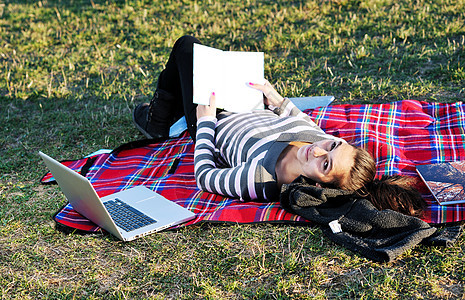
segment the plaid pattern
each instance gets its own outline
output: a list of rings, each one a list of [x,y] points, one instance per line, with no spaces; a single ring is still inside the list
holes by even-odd
[[[412,100],[407,100],[386,104],[354,105],[336,105],[304,111],[322,128],[328,133],[345,139],[370,151],[378,162],[377,176],[397,174],[416,176],[418,189],[424,194],[428,207],[423,218],[427,223],[444,223],[465,220],[465,205],[440,206],[435,202],[425,186],[416,174],[415,165],[438,162],[465,160],[465,107],[461,102],[450,104],[430,103]],[[262,222],[282,222],[301,223],[306,221],[301,217],[285,212],[278,203],[264,203],[244,202],[200,191],[196,185],[193,171],[194,167],[193,146],[192,140],[186,134],[181,137],[164,142],[108,154],[99,155],[86,175],[91,181],[99,195],[104,196],[137,185],[145,185],[197,214],[197,218],[181,226],[191,225],[202,221],[247,223]],[[84,230],[94,231],[99,229],[89,221],[82,219],[67,205],[55,215],[55,220],[61,224]],[[80,160],[73,162],[64,162],[77,171],[84,166],[87,160]],[[53,178],[43,177],[49,181]],[[75,219],[77,224],[73,227]]]
[[[465,219],[465,204],[458,205],[440,206],[434,199],[416,173],[415,165],[432,163],[465,160],[465,105],[461,102],[448,104],[440,103],[432,103],[410,100],[385,104],[365,105],[344,105],[332,106],[308,112],[327,133],[338,136],[363,147],[370,151],[376,159],[378,168],[376,176],[397,174],[413,176],[417,178],[417,187],[427,201],[428,206],[423,219],[429,223],[440,223],[457,222]]]

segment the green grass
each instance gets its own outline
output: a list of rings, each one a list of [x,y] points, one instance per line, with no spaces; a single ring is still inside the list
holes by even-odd
[[[133,298],[236,299],[240,298],[301,299],[351,298],[370,299],[433,299],[464,298],[465,238],[450,248],[429,248],[420,246],[404,254],[393,263],[383,264],[373,263],[329,242],[317,228],[273,225],[203,225],[155,234],[130,243],[122,243],[107,235],[66,235],[55,230],[50,216],[66,201],[57,186],[39,186],[38,181],[45,170],[36,153],[39,149],[59,159],[75,159],[101,148],[114,148],[122,143],[141,138],[131,122],[130,112],[137,103],[149,100],[160,72],[176,39],[185,34],[195,35],[206,44],[227,50],[257,50],[265,52],[266,77],[286,96],[335,95],[338,103],[376,103],[408,99],[445,102],[463,101],[465,91],[465,1],[393,1],[387,0],[339,1],[191,1],[187,0],[145,1],[7,1],[0,2],[0,292],[2,299],[28,299],[46,298],[69,299],[129,299]]]

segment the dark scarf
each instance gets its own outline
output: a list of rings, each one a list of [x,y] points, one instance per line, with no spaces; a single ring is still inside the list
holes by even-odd
[[[374,261],[385,262],[391,261],[408,249],[412,248],[418,244],[448,246],[456,242],[462,232],[462,226],[446,227],[441,231],[418,218],[409,216],[390,210],[377,210],[371,202],[351,192],[335,189],[316,187],[313,181],[301,176],[292,183],[283,186],[280,197],[281,204],[284,209],[300,216],[319,225],[325,235],[334,242],[362,255]],[[334,233],[328,225],[332,221],[338,220],[343,232]]]

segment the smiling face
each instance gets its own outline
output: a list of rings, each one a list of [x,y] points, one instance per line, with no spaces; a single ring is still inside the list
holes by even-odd
[[[345,141],[327,140],[323,140],[315,143],[305,145],[299,148],[297,152],[297,160],[302,170],[302,175],[303,175],[319,183],[329,183],[334,182],[336,178],[342,178],[341,182],[342,184],[354,164],[355,148],[346,142]]]

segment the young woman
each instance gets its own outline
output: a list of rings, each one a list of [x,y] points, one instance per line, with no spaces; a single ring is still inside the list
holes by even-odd
[[[354,191],[371,199],[375,206],[380,209],[389,208],[410,215],[419,216],[423,207],[423,201],[419,195],[411,186],[408,178],[399,176],[374,180],[376,169],[374,160],[364,149],[350,145],[344,140],[324,133],[310,118],[295,107],[288,99],[283,97],[267,82],[263,85],[250,82],[250,87],[263,92],[266,110],[243,113],[220,112],[216,109],[214,92],[210,98],[210,105],[193,105],[192,55],[193,43],[201,43],[191,36],[184,36],[175,43],[165,68],[160,74],[157,85],[157,89],[151,102],[138,105],[134,110],[133,119],[136,126],[147,138],[167,137],[170,125],[181,116],[185,115],[191,137],[196,141],[195,150],[195,174],[198,187],[206,191],[231,197],[257,201],[278,201],[282,184],[288,184],[301,175],[311,179],[317,185]]]

